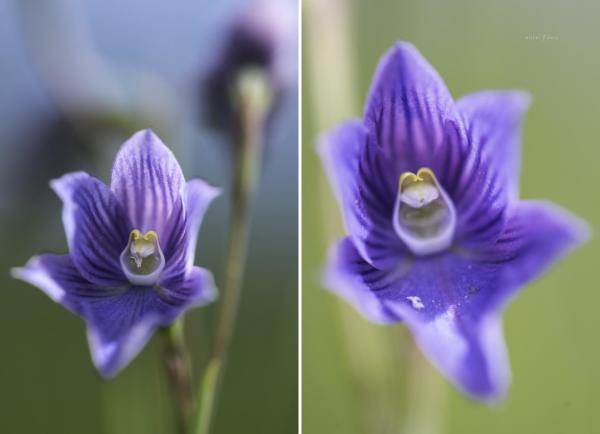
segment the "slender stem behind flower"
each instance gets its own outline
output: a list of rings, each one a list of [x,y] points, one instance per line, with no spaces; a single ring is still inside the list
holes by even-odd
[[[251,217],[251,207],[260,173],[260,164],[262,159],[263,131],[270,102],[268,83],[263,73],[255,70],[246,70],[241,72],[234,86],[234,97],[236,105],[235,152],[234,183],[232,193],[232,210],[223,295],[219,317],[214,351],[208,365],[199,391],[200,399],[195,422],[196,434],[209,434],[214,416],[219,392],[223,379],[225,365],[235,326],[247,253],[247,248]]]
[[[306,42],[310,59],[307,75],[309,79],[311,96],[315,102],[307,113],[313,116],[317,131],[323,131],[347,118],[353,117],[360,112],[360,102],[356,90],[357,86],[355,48],[352,44],[352,9],[348,0],[312,0],[306,2],[307,34]],[[391,381],[389,374],[396,360],[393,349],[389,345],[389,333],[374,325],[366,323],[345,305],[337,304],[332,312],[332,327],[336,327],[347,355],[344,362],[348,364],[353,404],[361,410],[353,416],[353,424],[357,425],[360,432],[398,432],[389,428],[399,409],[396,400],[386,394],[386,387]],[[315,189],[315,200],[322,220],[321,251],[342,235],[341,225],[335,209],[335,203],[328,193],[327,180],[319,175]],[[314,158],[314,143],[308,142],[311,150],[309,158]],[[327,53],[337,53],[334,58]]]
[[[406,408],[401,434],[444,434],[443,423],[446,386],[443,379],[438,375],[427,361],[413,342],[407,348],[407,354],[409,365]]]
[[[393,330],[389,330],[361,321],[353,311],[346,306],[338,305],[333,313],[337,316],[339,328],[347,354],[354,394],[353,403],[361,410],[352,419],[364,432],[386,432],[408,434],[439,434],[435,429],[441,416],[437,413],[442,407],[443,394],[434,391],[436,378],[428,378],[437,373],[419,365],[427,362],[411,357],[413,344],[407,339],[398,339]],[[317,131],[323,131],[348,118],[352,118],[361,112],[356,93],[358,79],[353,72],[357,70],[356,47],[352,45],[353,39],[352,17],[353,9],[349,0],[306,0],[305,4],[306,28],[306,43],[310,66],[307,70],[310,96],[315,102],[305,114],[312,115]],[[336,218],[335,204],[328,192],[326,179],[322,176],[317,179],[316,199],[323,223],[321,249],[340,237],[342,225]],[[398,351],[409,366],[410,373],[399,373]],[[397,390],[403,390],[406,384],[411,384],[405,401],[400,401]],[[430,425],[417,419],[423,415],[433,418]],[[412,394],[418,395],[418,402],[412,402]],[[418,380],[411,381],[410,375],[419,375]],[[307,141],[312,149],[314,144]],[[311,151],[307,159],[313,157]]]
[[[178,425],[178,432],[182,434],[186,434],[194,404],[191,371],[190,357],[184,342],[183,323],[183,319],[180,319],[170,326],[161,330],[164,344],[164,359],[170,384],[172,388],[175,400]]]

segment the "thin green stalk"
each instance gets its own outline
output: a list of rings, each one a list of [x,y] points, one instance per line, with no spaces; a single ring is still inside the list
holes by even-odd
[[[340,306],[336,313],[340,321],[340,331],[347,351],[353,384],[356,391],[353,404],[360,410],[353,419],[361,425],[360,430],[371,433],[440,434],[444,395],[443,383],[408,339],[388,341],[392,331],[365,323],[346,306]],[[357,80],[353,73],[357,69],[356,48],[352,45],[353,37],[352,1],[347,0],[308,0],[304,2],[306,20],[307,74],[313,103],[307,113],[313,116],[316,132],[326,131],[345,119],[353,118],[360,114]],[[342,229],[332,196],[328,192],[327,181],[322,175],[316,199],[323,219],[324,245],[342,236]],[[398,352],[410,355],[410,368],[405,378],[398,378],[397,370],[399,365],[397,358]],[[406,407],[400,407],[396,389],[407,384],[409,388]],[[308,144],[311,148],[315,145],[309,140]]]
[[[187,432],[194,405],[190,357],[185,345],[183,329],[183,320],[180,319],[168,327],[161,329],[161,334],[163,338],[163,356],[175,403],[175,410],[177,422],[177,433],[184,434]]]
[[[404,434],[443,434],[443,430],[446,385],[444,381],[427,361],[415,344],[411,343],[407,348],[408,352],[409,366],[407,392],[408,393],[402,432]]]
[[[225,275],[222,293],[223,297],[218,322],[214,349],[199,390],[200,399],[195,421],[195,434],[209,434],[210,432],[223,379],[227,356],[233,335],[239,304],[246,259],[251,217],[251,209],[260,172],[263,142],[263,131],[270,100],[268,96],[268,85],[263,74],[259,71],[249,70],[241,73],[235,85],[234,94],[237,111],[237,123],[234,154],[235,160],[234,181],[231,198],[232,213],[231,217]]]

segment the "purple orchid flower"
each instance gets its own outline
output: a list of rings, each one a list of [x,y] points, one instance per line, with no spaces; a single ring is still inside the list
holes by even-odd
[[[135,133],[121,148],[114,163],[110,188],[97,179],[83,172],[69,173],[49,183],[63,201],[63,220],[70,253],[66,255],[46,254],[35,256],[23,267],[13,270],[13,276],[38,287],[54,300],[86,321],[93,363],[103,377],[113,377],[140,352],[156,328],[169,325],[186,310],[213,301],[216,295],[212,274],[207,270],[193,265],[198,230],[205,211],[220,191],[197,178],[186,183],[181,168],[171,152],[150,129]]]
[[[476,399],[497,400],[505,395],[510,380],[510,372],[502,330],[501,311],[522,286],[533,279],[587,238],[587,225],[564,210],[548,202],[518,200],[519,153],[521,119],[529,104],[529,95],[519,91],[485,91],[466,96],[455,102],[437,73],[411,44],[400,42],[381,59],[367,102],[363,120],[349,121],[323,137],[319,151],[341,207],[348,236],[333,247],[326,275],[327,286],[348,301],[368,319],[380,323],[404,321],[413,334],[417,344],[433,364],[463,392]]]

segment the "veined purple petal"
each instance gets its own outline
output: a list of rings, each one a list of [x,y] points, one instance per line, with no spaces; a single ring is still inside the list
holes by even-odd
[[[114,163],[111,181],[111,188],[124,209],[134,227],[144,233],[154,229],[158,234],[161,245],[167,244],[170,230],[177,223],[170,220],[177,218],[177,207],[182,198],[185,182],[180,166],[171,152],[151,130],[147,129],[134,134],[121,148]]]
[[[68,255],[59,255],[45,254],[33,258],[23,267],[12,270],[13,276],[38,287],[54,300],[83,318],[88,325],[88,337],[94,363],[101,374],[105,377],[113,377],[141,350],[157,327],[168,325],[187,309],[205,304],[215,299],[216,291],[211,273],[199,267],[193,267],[185,281],[174,290],[139,287],[116,290],[103,290],[90,283],[81,276]]]
[[[330,279],[329,284],[332,289],[350,302],[367,317],[378,322],[391,322],[403,320],[411,330],[420,348],[438,369],[460,389],[472,396],[482,399],[492,399],[501,396],[506,389],[510,377],[499,319],[493,315],[488,316],[481,308],[490,293],[496,291],[494,269],[480,268],[469,260],[449,254],[435,255],[426,260],[406,261],[395,268],[387,271],[377,270],[364,261],[346,241],[329,267],[329,273],[343,278]]]
[[[86,305],[83,315],[88,325],[88,340],[94,364],[103,377],[110,378],[117,374],[124,367],[138,354],[148,341],[157,327],[170,324],[176,317],[179,310],[161,301],[154,288],[144,287],[130,287],[126,292]]]
[[[464,134],[462,123],[454,104],[453,100],[442,79],[415,47],[407,43],[399,42],[380,61],[368,98],[364,115],[364,124],[368,131],[368,142],[370,146],[378,146],[383,150],[382,157],[391,163],[388,171],[379,175],[392,178],[388,181],[395,185],[400,174],[407,171],[415,173],[422,167],[430,167],[443,184],[446,177],[446,171],[451,172],[454,167],[446,167],[452,153],[456,154],[456,160],[464,152],[462,140],[454,141],[447,139],[447,130],[452,124],[460,134]]]
[[[206,269],[196,266],[192,266],[185,280],[178,286],[171,289],[167,289],[162,293],[162,298],[171,305],[180,306],[186,309],[193,307],[199,307],[209,303],[215,300],[217,296],[217,291],[212,273]]]
[[[324,277],[324,283],[328,288],[347,301],[358,311],[368,319],[374,322],[383,324],[396,322],[400,320],[396,313],[388,308],[383,301],[377,296],[377,288],[371,285],[371,283],[383,286],[387,285],[388,275],[394,273],[383,272],[375,268],[363,259],[353,243],[352,239],[348,237],[338,242],[330,251],[328,263]],[[397,280],[392,276],[393,283]]]
[[[174,287],[184,280],[192,268],[194,259],[198,234],[203,217],[211,202],[220,194],[220,190],[199,179],[195,179],[187,182],[181,204],[178,208],[178,212],[185,213],[185,218],[176,219],[177,224],[170,237],[164,251],[167,264],[161,279],[161,285],[168,287]]]
[[[200,179],[194,179],[187,182],[185,189],[184,195],[186,207],[186,215],[187,231],[189,236],[186,253],[187,268],[191,268],[194,260],[199,229],[205,213],[212,202],[221,192],[220,188],[215,187]]]
[[[377,322],[390,322],[404,320],[413,333],[417,343],[433,364],[461,390],[478,399],[493,400],[501,398],[507,389],[510,377],[500,318],[501,310],[514,293],[530,280],[538,276],[565,254],[582,242],[586,236],[585,224],[556,206],[537,202],[522,202],[512,214],[504,232],[497,242],[484,251],[462,255],[449,252],[412,261],[407,259],[388,271],[376,269],[363,259],[348,238],[339,244],[328,266],[328,286],[351,303],[368,318]]]
[[[369,263],[381,266],[395,262],[405,249],[393,228],[393,216],[395,192],[389,188],[377,164],[384,162],[379,157],[380,150],[375,148],[366,148],[366,130],[360,121],[349,121],[321,138],[318,149],[323,164],[343,213],[344,220],[347,231],[352,238],[356,247]]]
[[[420,168],[430,168],[452,200],[460,199],[457,180],[466,177],[474,186],[474,191],[481,191],[481,184],[486,181],[486,174],[478,167],[469,162],[469,147],[463,122],[442,79],[413,46],[405,43],[398,43],[380,62],[366,105],[363,123],[356,122],[344,125],[326,136],[321,153],[331,180],[337,190],[344,213],[347,228],[362,256],[377,268],[386,268],[394,263],[399,255],[404,254],[406,247],[393,230],[394,204],[398,191],[398,182],[401,174],[407,172],[417,173]],[[470,168],[477,176],[468,176]]]
[[[108,187],[98,180],[81,171],[64,175],[58,179],[51,181],[50,185],[63,202],[63,222],[72,259],[81,274],[84,278],[100,287],[118,287],[127,282],[119,262],[119,256],[126,245],[130,228],[129,221],[122,208]]]
[[[211,273],[198,267],[194,267],[182,285],[175,290],[171,290],[142,287],[133,287],[121,294],[86,305],[85,318],[88,324],[88,338],[94,364],[103,376],[109,378],[114,376],[128,364],[143,348],[157,328],[170,325],[176,318],[189,308],[203,305],[214,300],[216,291]]]
[[[457,230],[457,237],[460,242],[483,245],[496,239],[500,234],[506,221],[507,206],[518,199],[518,186],[520,163],[521,124],[523,116],[529,105],[530,98],[527,93],[519,91],[485,91],[463,97],[456,103],[467,129],[467,137],[473,158],[462,176],[455,192],[456,202],[460,218]]]
[[[413,308],[399,303],[395,306],[397,314],[403,317],[405,322],[413,334],[417,345],[436,368],[454,384],[457,388],[473,398],[491,402],[497,401],[503,398],[510,384],[511,376],[500,316],[492,312],[475,320],[456,311],[452,305],[447,311],[431,318],[415,312]]]
[[[114,290],[99,288],[81,276],[70,255],[43,254],[31,258],[25,266],[12,269],[11,273],[13,277],[24,281],[39,288],[54,301],[62,305],[72,312],[81,315],[83,311],[83,304],[104,297],[114,294]]]
[[[471,94],[461,97],[456,104],[472,140],[477,142],[476,147],[482,151],[486,160],[498,173],[498,182],[502,183],[509,191],[511,200],[518,199],[519,188],[518,184],[520,173],[521,145],[521,129],[523,118],[531,103],[531,97],[527,92],[515,90],[507,91],[484,91]]]
[[[507,179],[508,166],[504,167],[499,162],[499,157],[493,148],[506,145],[506,161],[514,159],[505,140],[514,141],[514,147],[518,148],[519,120],[527,102],[523,93],[493,93],[482,94],[477,108],[476,97],[463,99],[461,113],[438,74],[412,45],[399,42],[380,62],[365,109],[364,124],[368,131],[366,143],[361,150],[361,188],[379,178],[379,188],[375,190],[382,198],[390,197],[390,191],[395,192],[399,175],[407,171],[415,173],[422,167],[431,168],[442,186],[455,203],[459,220],[456,235],[460,242],[470,244],[483,244],[495,241],[506,223],[506,212],[509,201],[516,196],[510,192],[516,181]],[[514,134],[507,138],[507,130]],[[505,188],[505,182],[509,182],[509,189]]]
[[[482,262],[493,264],[501,268],[500,291],[495,292],[489,301],[487,309],[497,308],[502,306],[524,285],[537,277],[577,247],[589,240],[589,229],[586,223],[572,214],[557,205],[544,201],[521,201],[512,210],[505,229],[502,235],[495,244],[472,254]]]

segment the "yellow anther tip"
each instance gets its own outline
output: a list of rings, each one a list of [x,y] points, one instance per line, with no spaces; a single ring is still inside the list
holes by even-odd
[[[426,167],[422,167],[424,168],[420,168],[416,176],[421,180],[425,180],[430,177],[433,178],[435,178],[435,176],[432,170]]]
[[[154,240],[152,239],[158,240],[158,235],[155,231],[151,230],[147,232],[143,237],[145,240],[149,241]]]
[[[158,234],[153,230],[148,231],[146,234],[142,234],[140,230],[136,229],[135,229],[131,231],[130,236],[130,241],[137,241],[141,239],[148,241],[158,240]]]
[[[399,186],[400,190],[412,184],[422,182],[431,182],[435,184],[436,179],[434,174],[432,170],[426,167],[423,167],[418,170],[416,174],[408,171],[401,174],[399,178]]]

